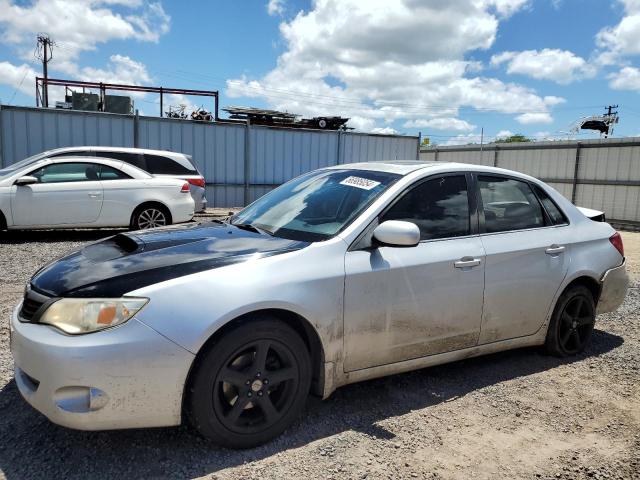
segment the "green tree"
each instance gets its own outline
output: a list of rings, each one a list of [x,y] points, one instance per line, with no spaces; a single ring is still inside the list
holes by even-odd
[[[497,138],[494,142],[495,143],[511,143],[530,142],[533,140],[529,138],[522,134],[515,134],[508,137],[501,138]]]

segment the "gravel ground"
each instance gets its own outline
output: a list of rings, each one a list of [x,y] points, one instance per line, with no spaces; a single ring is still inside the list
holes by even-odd
[[[615,479],[640,478],[640,300],[637,282],[640,278],[640,233],[623,233],[634,282],[624,305],[617,313],[599,316],[592,344],[583,355],[565,361],[545,356],[534,349],[507,352],[344,387],[324,402],[310,398],[305,415],[280,438],[264,446],[249,451],[231,451],[213,446],[185,428],[98,432],[77,432],[54,425],[22,401],[14,383],[9,345],[9,316],[31,274],[42,264],[88,242],[113,232],[64,232],[10,233],[0,238],[0,475],[10,479],[39,478],[319,478],[332,479],[353,478],[506,478]]]

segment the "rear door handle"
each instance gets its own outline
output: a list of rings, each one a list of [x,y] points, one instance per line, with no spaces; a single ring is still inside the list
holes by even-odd
[[[87,194],[90,196],[88,197],[93,198],[97,198],[102,194],[98,192],[91,192]]]
[[[462,269],[467,268],[471,268],[477,266],[481,264],[481,259],[479,259],[471,257],[463,257],[463,258],[455,262],[454,263],[454,267]]]
[[[552,255],[556,255],[564,252],[565,248],[566,247],[554,244],[545,250],[545,254]]]

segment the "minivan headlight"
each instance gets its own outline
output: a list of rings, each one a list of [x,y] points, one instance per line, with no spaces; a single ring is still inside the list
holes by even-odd
[[[50,305],[40,318],[40,323],[52,325],[69,334],[81,334],[93,332],[119,325],[128,321],[148,303],[149,298],[123,297],[115,299],[87,298],[63,298]]]

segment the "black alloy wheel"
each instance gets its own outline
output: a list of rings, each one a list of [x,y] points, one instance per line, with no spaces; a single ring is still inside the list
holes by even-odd
[[[223,335],[198,356],[194,370],[190,378],[185,407],[191,423],[199,432],[222,446],[234,448],[248,448],[264,443],[282,433],[297,417],[304,406],[310,388],[311,378],[311,365],[309,353],[305,343],[293,329],[274,317],[266,316],[242,324]]]
[[[269,339],[260,339],[235,351],[229,358],[229,362],[218,372],[213,391],[213,409],[223,425],[230,430],[242,434],[251,434],[274,425],[291,406],[294,400],[294,394],[299,384],[299,373],[296,367],[293,352],[285,345],[280,342]]]
[[[590,340],[595,324],[595,304],[592,293],[585,286],[574,286],[562,294],[558,301],[552,317],[545,345],[548,352],[558,356],[566,356],[578,354],[584,350]]]

